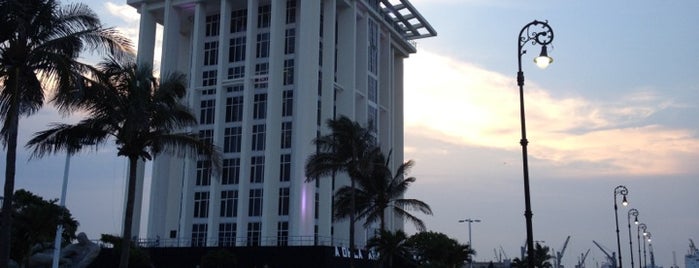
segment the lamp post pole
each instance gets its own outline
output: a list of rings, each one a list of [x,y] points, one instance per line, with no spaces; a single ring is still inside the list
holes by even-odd
[[[651,236],[650,232],[648,232],[648,245],[650,257],[651,264],[651,268],[655,268],[654,254],[652,245]]]
[[[521,137],[520,144],[522,148],[523,175],[524,183],[525,209],[524,217],[525,215],[527,238],[527,247],[528,267],[533,268],[534,241],[533,237],[532,214],[530,200],[529,177],[528,166],[527,147],[528,141],[526,137],[525,109],[524,106],[524,75],[522,69],[522,57],[526,52],[523,48],[525,44],[531,42],[532,45],[542,45],[542,50],[540,55],[535,61],[540,67],[544,68],[553,61],[547,54],[547,46],[553,41],[554,35],[552,29],[546,21],[540,21],[534,20],[523,27],[519,33],[518,42],[518,64],[517,83],[519,87],[519,95],[521,130]]]
[[[52,268],[59,268],[59,263],[61,248],[61,241],[63,229],[63,226],[60,222],[56,232],[54,244],[54,249],[52,259]],[[71,154],[69,151],[66,155],[63,178],[62,190],[61,194],[60,205],[61,209],[65,208],[65,203],[67,188],[70,163]]]
[[[634,266],[633,250],[632,241],[630,220],[631,216],[635,217],[634,223],[637,225],[639,223],[638,221],[638,217],[639,213],[637,209],[633,208],[628,211],[627,216],[628,227],[629,235],[630,256],[631,263],[631,267],[633,268]]]
[[[644,242],[645,240],[646,228],[647,228],[645,224],[644,223],[640,223],[637,227],[637,233],[638,251],[638,255],[639,267],[643,268],[642,267],[641,250],[641,249],[640,230],[643,229],[644,235]]]
[[[473,250],[473,248],[471,238],[471,224],[474,222],[481,222],[481,220],[477,219],[469,219],[471,218],[467,219],[460,220],[457,222],[462,223],[467,222],[468,224],[469,243],[469,245],[468,243],[470,249]],[[469,268],[471,268],[473,260],[472,259],[469,263]]]
[[[614,208],[616,227],[616,234],[618,250],[618,255],[619,263],[618,268],[622,268],[622,258],[620,242],[619,229],[618,212],[617,199],[617,195],[619,194],[623,195],[622,205],[627,207],[628,203],[628,202],[626,197],[628,193],[628,189],[624,186],[622,185],[618,185],[614,190]]]
[[[644,254],[644,268],[648,268],[647,262],[646,247],[646,242],[650,243],[651,237],[651,233],[647,231],[646,230],[644,237],[645,235],[644,244],[644,250],[643,248]]]

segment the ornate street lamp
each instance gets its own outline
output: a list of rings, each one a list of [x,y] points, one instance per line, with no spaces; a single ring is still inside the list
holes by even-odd
[[[646,229],[647,228],[645,224],[643,223],[639,223],[637,226],[637,233],[638,251],[638,256],[639,266],[642,266],[641,253],[641,245],[640,234],[640,230],[643,229],[644,239],[644,243],[645,241]],[[645,248],[645,243],[644,244],[644,250]]]
[[[460,220],[457,222],[462,223],[467,222],[468,224],[469,243],[469,245],[468,243],[470,249],[473,250],[473,248],[471,238],[471,224],[474,222],[478,223],[482,221],[478,219],[469,219],[471,218],[467,219]],[[472,259],[469,263],[469,268],[471,268],[473,260]]]
[[[617,195],[619,194],[623,195],[622,205],[627,207],[628,203],[627,198],[628,190],[625,186],[621,185],[618,185],[614,190],[614,209],[616,224],[616,234],[617,240],[619,265],[618,268],[622,268],[622,258],[620,242],[619,229],[618,216],[617,209],[618,211],[617,200]]]
[[[644,268],[645,268],[649,267],[647,265],[646,246],[646,242],[650,243],[651,239],[651,235],[650,232],[646,231],[645,230],[644,237]]]
[[[547,47],[553,40],[554,34],[547,21],[539,21],[535,20],[527,24],[521,29],[518,39],[518,65],[517,82],[519,87],[519,91],[521,130],[521,137],[520,144],[522,148],[525,206],[525,212],[527,239],[527,255],[529,256],[528,267],[533,268],[534,242],[533,238],[532,215],[530,200],[529,179],[527,152],[527,145],[525,117],[524,98],[523,88],[524,84],[524,75],[522,69],[522,57],[526,52],[523,48],[525,44],[530,43],[533,45],[541,45],[542,49],[540,55],[534,60],[540,68],[544,68],[554,61],[548,56]]]
[[[637,209],[633,208],[629,210],[627,214],[627,218],[629,234],[630,255],[631,265],[632,268],[634,267],[633,250],[632,244],[631,227],[630,222],[631,216],[634,216],[634,222],[637,226],[639,224],[638,217],[639,213]]]

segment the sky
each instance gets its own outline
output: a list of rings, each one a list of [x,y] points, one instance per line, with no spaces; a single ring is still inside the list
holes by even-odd
[[[469,218],[482,220],[473,224],[471,236],[477,261],[491,261],[501,246],[508,258],[518,257],[526,238],[518,93],[516,81],[518,35],[523,26],[534,20],[547,20],[554,30],[554,40],[548,51],[555,62],[544,71],[531,62],[541,48],[527,44],[523,62],[530,181],[534,239],[560,252],[567,236],[572,236],[562,261],[565,266],[573,268],[581,254],[591,248],[586,264],[591,268],[601,264],[605,256],[591,241],[596,240],[610,251],[616,251],[613,190],[617,185],[625,185],[629,191],[629,207],[619,207],[619,223],[624,266],[630,265],[627,208],[638,208],[640,219],[652,234],[656,265],[670,268],[676,251],[678,267],[683,267],[690,237],[699,240],[699,45],[699,0],[640,1],[466,0],[411,0],[413,4],[437,31],[439,36],[417,40],[417,52],[405,60],[405,160],[412,159],[417,163],[409,174],[417,178],[406,196],[426,201],[433,208],[434,216],[422,216],[429,230],[444,233],[464,243],[468,241],[468,226],[457,220]],[[126,163],[112,147],[72,156],[67,205],[90,238],[97,238],[100,233],[120,233]],[[19,150],[16,189],[24,188],[47,198],[59,198],[65,158],[63,154],[30,161],[28,151]],[[139,15],[123,1],[85,1],[108,26],[114,26],[136,41]],[[55,121],[75,121],[77,117],[61,117],[48,105],[36,115],[20,122],[20,144],[24,144],[32,133]],[[632,222],[634,263],[638,266],[636,228]],[[415,229],[406,224],[406,231],[413,234]]]

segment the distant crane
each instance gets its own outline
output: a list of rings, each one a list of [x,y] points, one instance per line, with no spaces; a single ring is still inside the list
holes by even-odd
[[[613,252],[610,254],[599,244],[595,241],[593,239],[593,243],[606,255],[607,259],[607,261],[612,268],[617,268],[616,258],[616,254],[617,253]]]
[[[499,248],[499,250],[494,248],[493,250],[494,250],[495,257],[498,262],[503,262],[503,260],[508,261],[509,261],[507,255],[501,245]],[[504,255],[504,260],[503,258]]]
[[[585,254],[581,254],[580,258],[578,260],[578,264],[574,267],[577,268],[585,268],[585,260],[587,257],[590,251],[590,249],[588,249]]]
[[[568,236],[565,241],[561,250],[562,251],[556,252],[555,253],[555,257],[554,268],[563,268],[563,265],[561,264],[561,260],[564,255],[568,243],[570,239],[570,236]]]

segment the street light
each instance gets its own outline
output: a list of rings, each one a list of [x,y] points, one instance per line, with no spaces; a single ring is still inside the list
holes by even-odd
[[[639,213],[637,209],[633,208],[629,210],[627,214],[627,218],[629,234],[630,255],[631,265],[632,268],[634,267],[633,250],[632,244],[631,227],[630,222],[631,216],[635,217],[634,223],[637,225],[639,224],[638,219],[638,217]]]
[[[469,242],[469,247],[472,251],[473,249],[471,238],[471,224],[474,222],[481,222],[481,220],[477,219],[462,219],[464,220],[460,220],[457,222],[462,223],[467,222],[468,224]],[[471,268],[473,260],[472,259],[469,263],[469,267]]]
[[[640,230],[643,229],[644,239],[645,242],[646,229],[647,228],[645,224],[643,223],[639,223],[637,226],[637,233],[638,251],[638,256],[639,266],[642,266],[641,253],[641,245],[640,234]],[[645,243],[644,244],[644,250],[645,248]]]
[[[523,171],[525,203],[525,214],[527,237],[527,255],[532,257],[528,258],[528,267],[533,268],[533,263],[534,245],[533,238],[532,215],[530,200],[529,179],[527,151],[527,145],[525,115],[523,85],[524,87],[524,75],[522,69],[522,57],[526,52],[523,48],[525,44],[531,42],[532,45],[541,45],[542,49],[540,55],[534,60],[540,68],[544,68],[554,61],[548,56],[547,47],[553,40],[554,34],[547,21],[540,21],[534,20],[523,27],[519,33],[518,42],[518,66],[517,81],[519,88],[520,115],[521,125],[521,137],[520,144],[522,147]]]
[[[619,231],[618,215],[617,210],[618,210],[617,203],[617,195],[619,194],[623,195],[622,205],[627,207],[628,203],[627,199],[628,189],[624,186],[622,185],[618,185],[614,190],[614,209],[616,224],[616,232],[617,240],[619,265],[618,268],[622,268],[622,258],[620,242]]]
[[[645,268],[649,267],[647,265],[646,246],[646,242],[650,243],[651,239],[651,235],[650,232],[646,231],[645,230],[644,237],[644,268]]]

